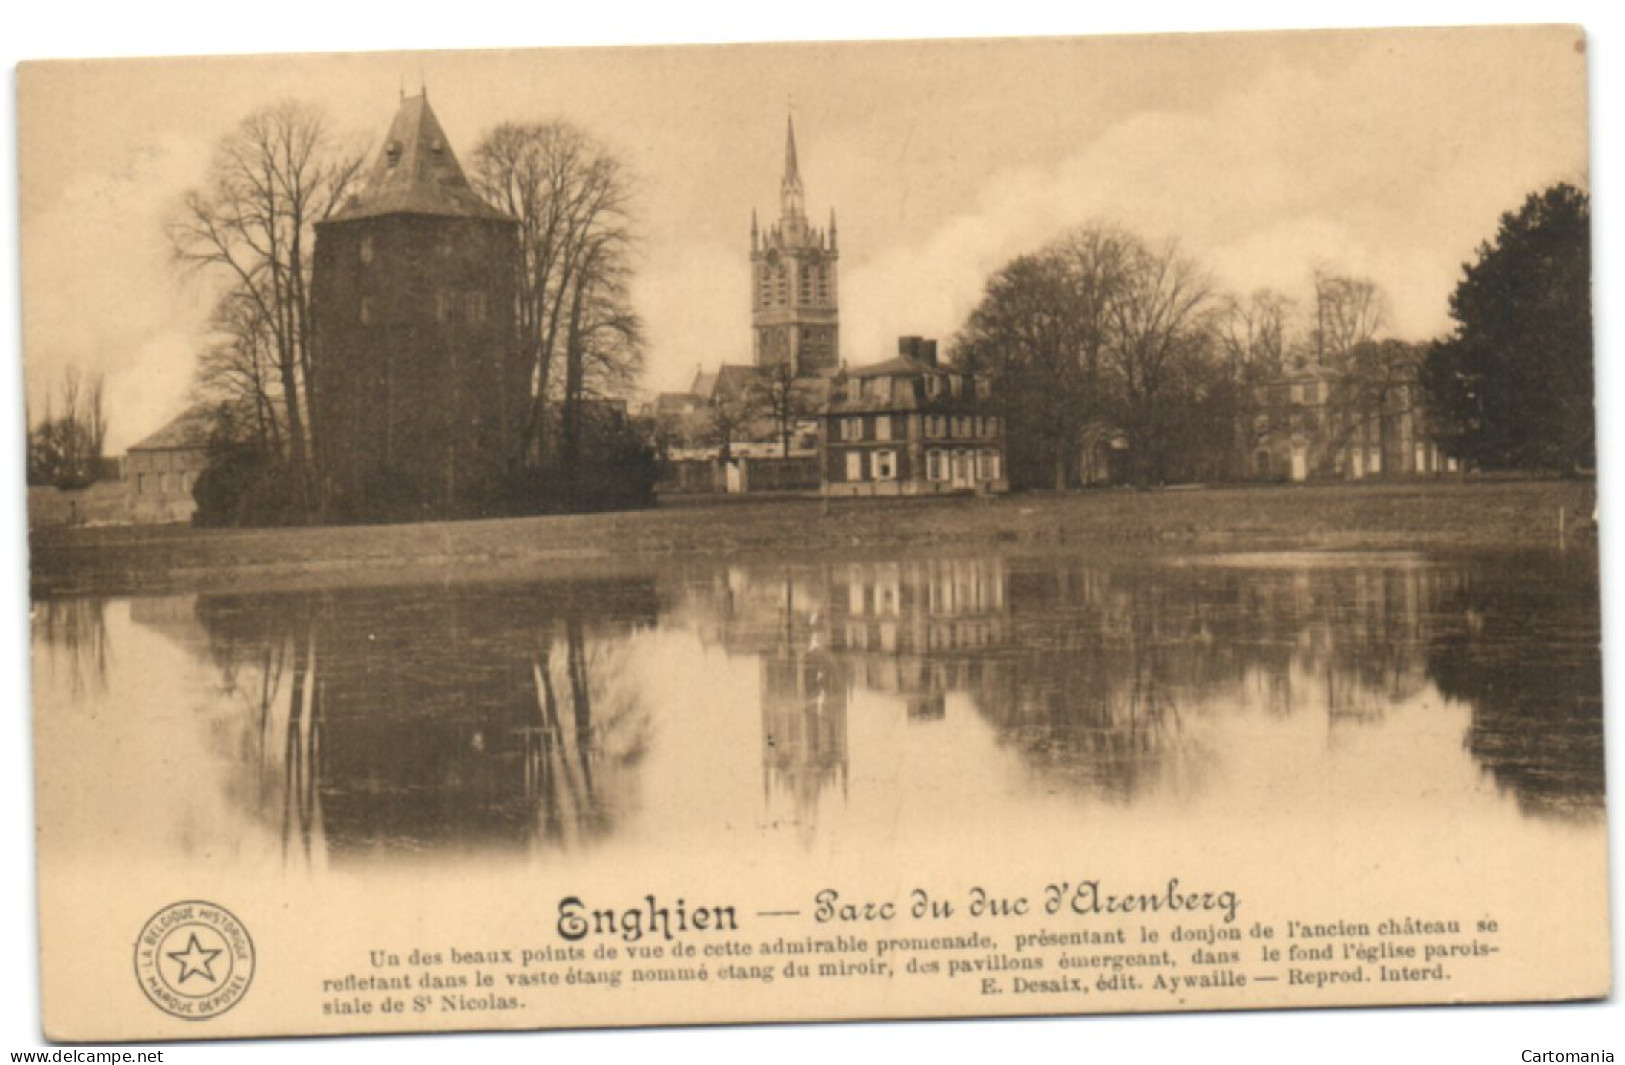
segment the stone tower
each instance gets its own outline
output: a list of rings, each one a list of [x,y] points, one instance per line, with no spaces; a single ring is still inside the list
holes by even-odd
[[[751,228],[752,308],[755,365],[765,367],[788,361],[797,376],[811,376],[839,365],[838,282],[838,255],[836,221],[832,208],[827,232],[809,227],[805,211],[805,197],[798,166],[793,120],[788,120],[784,174],[781,185],[781,214],[778,222],[762,232],[753,211]]]
[[[520,358],[515,307],[519,263],[518,222],[483,201],[468,182],[424,93],[403,100],[361,191],[317,227],[312,283],[312,312],[316,344],[313,372],[312,420],[331,513],[349,519],[473,516],[501,511],[526,409],[530,373]]]

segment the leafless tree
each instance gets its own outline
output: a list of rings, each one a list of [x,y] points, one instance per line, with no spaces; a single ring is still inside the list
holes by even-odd
[[[32,426],[29,433],[28,480],[30,484],[54,484],[61,487],[78,487],[90,484],[101,474],[108,423],[105,407],[104,378],[100,373],[85,376],[77,366],[64,367],[58,391],[61,404],[61,415],[55,414],[55,400],[48,395],[44,419]]]
[[[732,455],[731,446],[735,437],[757,417],[756,409],[747,392],[718,387],[709,398],[706,408],[710,439],[719,449],[720,459],[725,463],[731,461]]]
[[[1137,478],[1142,484],[1161,476],[1168,431],[1166,406],[1186,361],[1202,357],[1211,307],[1211,281],[1195,261],[1184,256],[1173,240],[1158,247],[1136,246],[1129,251],[1122,287],[1112,301],[1110,356],[1119,391],[1121,424],[1128,437]]]
[[[1314,348],[1320,364],[1339,368],[1346,355],[1359,345],[1373,340],[1387,323],[1386,298],[1375,282],[1367,278],[1339,275],[1322,266],[1316,269],[1313,276],[1315,303]]]
[[[1114,303],[1123,287],[1135,242],[1126,232],[1098,224],[1074,230],[1036,252],[1015,258],[989,280],[982,300],[954,342],[955,361],[972,370],[994,375],[1014,441],[1029,441],[1034,453],[1016,455],[1014,468],[1037,467],[1050,469],[1057,490],[1068,485],[1084,427],[1106,416],[1110,406],[1105,370]]]
[[[1215,322],[1216,332],[1226,359],[1230,376],[1239,381],[1250,376],[1271,376],[1283,370],[1290,343],[1289,328],[1294,309],[1293,300],[1271,289],[1258,289],[1245,298],[1227,296],[1221,301]]]
[[[286,101],[252,112],[218,145],[204,186],[187,192],[179,215],[168,228],[175,256],[184,265],[221,275],[255,310],[271,343],[286,422],[288,458],[296,472],[306,511],[313,505],[315,459],[319,456],[321,440],[309,421],[312,393],[320,381],[313,360],[309,286],[315,224],[340,207],[359,179],[364,153],[336,141],[320,111],[300,102]]]
[[[753,409],[771,419],[778,430],[783,457],[789,458],[791,431],[797,421],[809,415],[812,410],[812,396],[807,379],[797,376],[789,360],[784,359],[772,362],[757,373],[749,386],[747,400]]]
[[[567,500],[574,506],[581,462],[581,443],[585,408],[591,401],[627,391],[642,368],[640,319],[631,308],[626,283],[629,272],[623,262],[601,262],[599,256],[614,257],[607,241],[591,246],[572,285],[569,320],[565,332],[565,372],[561,402],[559,459]]]
[[[1214,333],[1225,363],[1225,379],[1233,395],[1237,442],[1244,456],[1268,433],[1270,421],[1261,417],[1270,407],[1271,390],[1268,385],[1286,369],[1294,340],[1290,327],[1295,305],[1288,297],[1269,289],[1259,289],[1244,298],[1231,295],[1222,299],[1214,319]]]
[[[281,424],[282,390],[275,351],[275,342],[268,323],[251,295],[234,286],[218,300],[211,318],[211,343],[200,356],[194,376],[194,396],[199,403],[215,409],[225,408],[233,424],[252,433],[252,443],[261,455],[284,458]]]
[[[641,326],[629,303],[626,286],[632,242],[629,212],[630,182],[621,163],[580,129],[563,122],[500,125],[486,134],[473,154],[472,178],[487,200],[519,220],[523,272],[518,311],[523,356],[531,364],[531,404],[520,440],[521,458],[541,467],[547,455],[548,404],[560,402],[562,445],[567,452],[575,447],[580,403],[596,379],[604,389],[626,383],[640,368]],[[562,361],[562,381],[554,380]]]

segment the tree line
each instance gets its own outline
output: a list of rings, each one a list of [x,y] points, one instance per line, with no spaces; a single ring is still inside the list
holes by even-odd
[[[248,114],[217,146],[204,182],[186,194],[167,234],[177,262],[210,278],[217,292],[209,323],[209,341],[196,366],[194,399],[217,413],[213,447],[223,468],[233,468],[270,500],[254,517],[258,520],[315,520],[323,512],[323,427],[312,418],[322,356],[311,330],[311,278],[316,224],[334,215],[360,186],[367,149],[334,134],[320,108],[285,101]],[[470,181],[483,197],[519,221],[521,283],[516,309],[522,357],[530,370],[530,392],[524,424],[507,462],[515,505],[579,506],[612,458],[618,469],[639,469],[642,449],[615,418],[605,418],[595,400],[626,393],[642,371],[643,329],[628,294],[634,238],[631,222],[632,181],[619,160],[583,130],[557,122],[502,124],[486,132],[470,157]]]
[[[64,489],[81,488],[112,475],[109,461],[104,454],[109,422],[106,414],[104,377],[100,374],[85,374],[78,367],[70,365],[64,369],[55,391],[47,394],[45,411],[38,421],[29,418],[26,479],[30,486],[51,486]]]
[[[1119,452],[1125,467],[1111,474],[1143,484],[1236,478],[1261,435],[1285,425],[1284,397],[1267,386],[1288,371],[1323,366],[1359,378],[1397,376],[1410,351],[1375,343],[1386,323],[1386,299],[1374,281],[1321,269],[1313,272],[1313,305],[1305,310],[1281,292],[1263,288],[1243,296],[1218,291],[1210,273],[1171,240],[1155,244],[1117,226],[1098,224],[1074,229],[1034,252],[1018,256],[990,277],[981,301],[952,342],[954,361],[991,377],[1007,420],[1010,476],[1017,486],[1062,488],[1102,478],[1106,471],[1090,467],[1101,449]],[[1354,410],[1364,396],[1329,396],[1328,407]]]
[[[1454,333],[1429,343],[1409,343],[1388,336],[1388,300],[1377,282],[1319,266],[1311,272],[1307,306],[1269,288],[1241,295],[1218,290],[1210,273],[1172,241],[1152,243],[1120,227],[1100,223],[1077,228],[1005,264],[988,279],[981,300],[952,342],[954,361],[993,378],[1008,428],[1009,470],[1015,486],[1064,488],[1104,477],[1093,465],[1103,455],[1119,457],[1111,477],[1142,485],[1258,476],[1248,458],[1284,433],[1318,440],[1317,473],[1335,474],[1338,457],[1360,442],[1387,452],[1401,423],[1427,434],[1467,468],[1571,471],[1594,464],[1588,205],[1583,191],[1560,184],[1530,196],[1520,211],[1503,216],[1495,242],[1483,244],[1451,299]],[[1295,373],[1322,389],[1307,405],[1284,384]]]

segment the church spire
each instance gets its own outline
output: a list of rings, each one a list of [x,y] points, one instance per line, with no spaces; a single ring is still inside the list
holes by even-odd
[[[787,184],[793,182],[799,184],[800,180],[798,166],[793,121],[793,116],[787,116],[787,134],[785,172],[785,180]]]
[[[803,218],[803,206],[804,192],[799,171],[794,133],[793,116],[787,116],[787,135],[785,155],[785,171],[781,187],[781,196],[782,218],[786,220]]]

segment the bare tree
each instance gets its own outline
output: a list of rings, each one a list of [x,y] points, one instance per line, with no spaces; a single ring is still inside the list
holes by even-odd
[[[1288,330],[1295,306],[1288,297],[1269,289],[1258,289],[1244,299],[1233,295],[1224,298],[1214,319],[1214,333],[1224,360],[1224,380],[1233,398],[1237,442],[1244,466],[1246,455],[1268,435],[1270,422],[1265,416],[1270,405],[1270,384],[1287,367],[1293,341]]]
[[[175,256],[182,264],[220,274],[253,306],[272,345],[287,429],[287,450],[307,513],[315,502],[313,468],[322,443],[310,423],[311,398],[319,380],[313,360],[309,286],[315,224],[338,209],[358,181],[365,154],[336,143],[320,111],[303,103],[287,101],[254,111],[218,144],[205,185],[186,194],[180,215],[168,228]]]
[[[212,334],[210,346],[200,356],[195,373],[193,393],[199,404],[227,412],[231,424],[251,434],[251,441],[234,439],[234,443],[251,443],[259,454],[273,458],[284,458],[280,410],[283,406],[274,340],[268,324],[251,295],[235,287],[218,299],[210,321]]]
[[[558,401],[563,407],[560,423],[564,449],[574,449],[581,401],[596,376],[605,388],[637,373],[642,329],[627,300],[626,285],[632,240],[629,215],[630,183],[620,162],[578,128],[562,122],[501,125],[487,133],[473,154],[472,179],[488,201],[519,220],[523,271],[518,310],[523,356],[531,366],[531,401],[517,458],[540,467],[546,459],[549,403]],[[563,382],[555,382],[555,370],[563,361]]]
[[[1207,337],[1211,282],[1194,261],[1182,255],[1173,240],[1157,248],[1135,245],[1128,254],[1123,285],[1111,304],[1112,339],[1109,351],[1119,390],[1120,421],[1127,436],[1138,482],[1145,483],[1161,477],[1168,440],[1167,402],[1180,382],[1183,361],[1201,358]]]
[[[721,461],[726,463],[732,460],[731,445],[736,435],[756,418],[756,409],[747,393],[719,386],[712,394],[707,404],[706,411],[709,427],[709,439],[718,447]]]
[[[1313,271],[1316,316],[1313,335],[1316,357],[1322,365],[1339,367],[1345,356],[1357,346],[1373,340],[1387,323],[1386,298],[1375,282],[1367,278],[1335,274],[1323,266]]]
[[[1272,376],[1283,370],[1289,347],[1288,329],[1294,308],[1292,299],[1270,289],[1258,289],[1244,299],[1233,296],[1225,297],[1219,307],[1216,322],[1216,333],[1224,353],[1230,375],[1237,380],[1252,376]]]
[[[565,334],[565,374],[561,405],[559,457],[566,498],[573,508],[576,503],[580,468],[584,409],[588,403],[628,389],[642,369],[641,322],[630,305],[626,283],[628,272],[623,262],[601,262],[599,256],[614,258],[613,249],[606,243],[592,245],[572,285],[569,320]]]
[[[1012,457],[1012,471],[1047,468],[1057,490],[1069,484],[1084,427],[1105,416],[1109,405],[1105,372],[1113,303],[1122,288],[1134,241],[1129,235],[1107,226],[1090,226],[1073,231],[1036,252],[1015,258],[989,280],[982,300],[956,339],[954,360],[974,371],[993,375],[1015,449],[1025,449]]]
[[[778,430],[782,457],[789,458],[791,431],[797,421],[811,414],[813,398],[806,378],[798,377],[788,358],[774,361],[759,370],[749,386],[747,400],[753,408],[771,419]]]
[[[55,413],[55,399],[48,395],[44,418],[30,428],[27,477],[30,484],[51,484],[60,487],[84,487],[101,476],[108,422],[105,410],[104,379],[100,373],[86,377],[76,365],[64,368],[58,391],[61,404],[61,415]]]

